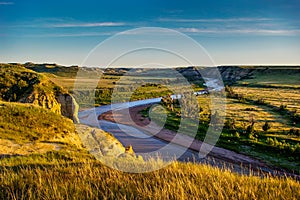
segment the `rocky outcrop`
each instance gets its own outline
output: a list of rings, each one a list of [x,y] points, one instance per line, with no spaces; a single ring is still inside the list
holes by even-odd
[[[74,123],[79,123],[78,115],[78,111],[79,107],[75,100],[73,96],[67,93],[56,93],[52,91],[45,93],[47,92],[39,91],[33,91],[32,93],[19,100],[19,102],[26,103],[30,103],[50,110],[58,114],[60,114],[68,118],[73,120]]]
[[[221,74],[223,81],[232,82],[232,83],[242,79],[248,78],[252,78],[250,77],[253,76],[254,72],[258,70],[263,70],[261,69],[245,68],[234,66],[222,66],[218,68]]]
[[[58,94],[56,97],[56,98],[60,105],[61,113],[64,116],[73,120],[74,123],[79,123],[78,114],[79,106],[76,101],[74,97],[71,95],[67,93],[63,94]]]
[[[56,99],[55,95],[52,93],[45,94],[45,93],[32,92],[32,93],[19,100],[19,102],[24,103],[30,103],[50,110],[58,114],[61,114],[61,106],[59,102]]]
[[[188,79],[189,81],[193,81],[201,79],[204,77],[210,78],[213,77],[218,77],[222,78],[222,80],[226,82],[233,83],[239,80],[247,78],[251,78],[255,72],[260,70],[261,71],[266,69],[246,68],[245,68],[237,66],[220,66],[218,67],[193,67],[181,68],[177,68],[178,72]]]
[[[79,122],[77,115],[78,111],[78,105],[72,95],[67,92],[66,90],[52,82],[49,78],[44,75],[25,68],[22,64],[0,64],[0,100],[5,101],[13,102],[30,103],[52,111],[55,113],[60,114],[68,118],[72,119],[75,123]],[[72,71],[71,69],[76,70],[77,67],[67,68]],[[52,67],[48,68],[52,70]]]
[[[193,81],[197,80],[202,79],[202,75],[199,70],[195,67],[189,67],[185,68],[177,68],[177,71],[186,78],[187,78],[188,81]]]
[[[132,146],[125,147],[112,135],[100,129],[94,127],[90,127],[86,125],[81,124],[77,124],[76,126],[76,130],[83,144],[89,152],[93,155],[99,160],[104,161],[105,164],[111,165],[112,164],[106,161],[113,160],[118,161],[118,159],[123,158],[124,158],[131,161],[143,161],[142,157],[136,155],[132,148]]]

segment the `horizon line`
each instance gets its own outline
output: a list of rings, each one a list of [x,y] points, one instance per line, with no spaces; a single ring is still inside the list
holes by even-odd
[[[300,64],[222,64],[213,66],[195,65],[176,65],[164,67],[156,67],[161,69],[166,68],[179,68],[198,67],[300,67]],[[23,65],[27,64],[40,65],[52,65],[62,67],[77,67],[96,68],[143,68],[139,66],[131,66],[127,65],[117,66],[81,66],[77,64],[73,64],[69,65],[54,63],[56,62],[51,63],[49,62],[41,63],[37,63],[29,61],[27,62],[0,62],[0,64],[10,64],[14,65],[19,64]],[[156,68],[154,67],[149,67],[152,68]]]

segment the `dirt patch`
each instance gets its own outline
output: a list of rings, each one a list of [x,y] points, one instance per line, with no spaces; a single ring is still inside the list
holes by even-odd
[[[0,155],[11,155],[9,156],[16,155],[28,155],[34,153],[45,153],[49,151],[55,150],[59,150],[61,148],[59,144],[55,143],[47,143],[39,142],[33,143],[33,142],[22,144],[18,144],[10,140],[2,139],[0,139]]]

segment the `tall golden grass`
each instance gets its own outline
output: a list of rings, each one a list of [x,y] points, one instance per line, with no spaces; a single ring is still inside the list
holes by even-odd
[[[146,173],[126,173],[111,169],[98,162],[93,161],[89,161],[85,163],[73,163],[41,165],[23,165],[6,167],[2,166],[0,170],[0,199],[90,199],[248,199],[300,199],[300,183],[290,178],[278,178],[241,175],[233,173],[228,170],[221,170],[207,165],[188,163],[180,163],[176,162],[167,167],[157,171]]]

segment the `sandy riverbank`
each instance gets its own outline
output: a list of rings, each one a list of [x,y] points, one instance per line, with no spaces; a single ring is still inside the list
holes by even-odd
[[[100,120],[105,120],[118,123],[132,126],[147,132],[158,138],[167,142],[172,142],[196,151],[200,151],[199,150],[202,144],[202,142],[185,135],[179,134],[177,132],[166,129],[160,127],[153,122],[150,124],[149,118],[143,117],[140,111],[150,106],[152,104],[146,104],[148,105],[143,105],[129,108],[129,112],[131,119],[129,118],[128,113],[126,109],[122,110],[114,111],[114,114],[110,111],[102,114],[97,118]],[[217,147],[214,147],[209,155],[223,160],[229,162],[237,164],[243,164],[260,167],[267,167],[267,165],[263,162],[235,152],[225,149]]]

